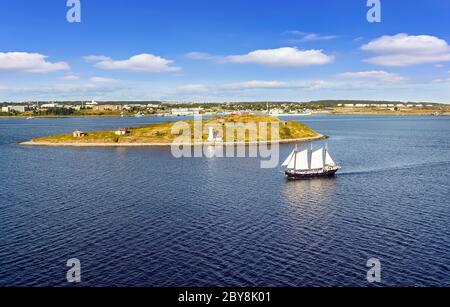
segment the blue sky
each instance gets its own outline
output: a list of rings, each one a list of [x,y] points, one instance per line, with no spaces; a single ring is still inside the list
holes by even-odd
[[[273,0],[151,0],[81,0],[81,23],[69,23],[66,19],[66,0],[1,0],[0,8],[0,101],[59,100],[140,100],[231,101],[280,100],[301,101],[321,99],[363,99],[450,102],[450,1],[444,0],[411,1],[405,0],[381,0],[382,23],[369,23],[366,18],[367,11],[366,0],[339,1]]]

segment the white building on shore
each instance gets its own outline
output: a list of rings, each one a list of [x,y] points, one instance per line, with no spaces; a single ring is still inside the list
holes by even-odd
[[[16,106],[12,106],[2,107],[1,111],[5,113],[8,113],[13,111],[21,113],[25,112],[30,111],[30,110],[29,106],[23,105],[14,105]]]
[[[98,106],[98,103],[96,101],[92,100],[91,102],[87,102],[85,105],[86,108],[88,109],[92,109],[95,107],[93,106]]]
[[[173,116],[189,116],[200,115],[203,110],[203,108],[174,108],[176,109],[172,109],[171,112]]]
[[[56,103],[46,103],[48,104],[44,104],[40,106],[40,109],[46,109],[57,108],[61,108],[62,106]]]

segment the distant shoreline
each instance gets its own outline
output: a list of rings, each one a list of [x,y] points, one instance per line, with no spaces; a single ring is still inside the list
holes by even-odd
[[[185,143],[114,143],[77,143],[63,142],[59,143],[49,142],[40,142],[30,141],[19,143],[20,145],[29,146],[56,147],[127,147],[159,147],[182,146],[189,146],[193,147],[198,146],[240,146],[261,145],[284,144],[296,143],[313,141],[324,140],[328,138],[327,136],[320,134],[318,136],[312,137],[292,139],[287,139],[271,141],[245,142],[215,142]]]
[[[450,113],[440,113],[436,115],[435,112],[412,113],[406,112],[367,112],[361,111],[363,112],[324,112],[312,113],[312,115],[305,116],[303,115],[294,116],[290,115],[285,115],[273,116],[279,118],[288,117],[303,118],[307,118],[311,116],[322,115],[366,115],[395,116],[450,116]],[[74,116],[31,116],[33,120],[34,119],[58,119],[81,118],[113,118],[122,117],[119,115],[76,115]],[[149,115],[140,118],[180,118],[193,117],[191,116],[183,116],[169,115],[165,116]],[[0,118],[23,119],[28,119],[29,116],[6,116],[0,115]],[[134,118],[134,116],[126,116],[122,118]],[[202,115],[205,116],[215,116],[213,115]]]
[[[32,119],[43,118],[50,119],[55,118],[53,119],[73,118],[92,118],[111,117],[122,117],[119,115],[83,115],[63,116],[8,116],[0,115],[0,118],[13,118],[18,119],[16,118],[23,119],[27,119],[31,117]],[[149,115],[147,116],[144,117],[154,117],[156,116]],[[125,116],[128,117],[135,117],[133,116]]]

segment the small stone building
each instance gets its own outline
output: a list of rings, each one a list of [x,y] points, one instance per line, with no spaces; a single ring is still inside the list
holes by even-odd
[[[74,131],[73,133],[73,137],[77,138],[81,137],[85,137],[89,134],[76,130],[78,131]]]
[[[129,132],[127,128],[120,128],[116,130],[115,133],[116,135],[120,136],[128,134]]]

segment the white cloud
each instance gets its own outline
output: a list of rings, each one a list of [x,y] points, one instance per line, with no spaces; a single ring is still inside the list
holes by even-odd
[[[289,88],[289,87],[288,83],[279,81],[269,81],[254,80],[250,81],[246,81],[226,84],[221,87],[222,89],[229,90],[241,90],[262,89],[276,89]]]
[[[317,34],[311,33],[313,34],[308,34],[304,36],[303,40],[306,41],[314,41],[327,40],[331,40],[336,38],[337,37],[333,35],[323,36]]]
[[[76,84],[64,83],[27,87],[13,87],[9,88],[5,91],[4,96],[0,96],[3,100],[10,100],[14,97],[18,100],[25,100],[29,101],[42,100],[78,100],[99,99],[105,97],[109,97],[109,99],[116,99],[120,93],[124,88],[108,84],[95,84],[91,82],[84,83],[78,83]]]
[[[345,85],[342,83],[331,82],[322,80],[294,81],[259,80],[251,80],[249,81],[244,81],[231,83],[227,83],[219,85],[191,84],[181,86],[176,89],[176,93],[187,94],[220,93],[231,92],[236,92],[258,90],[295,90],[299,89],[310,90],[339,88]]]
[[[449,80],[439,80],[435,82],[419,83],[412,83],[406,82],[385,84],[368,80],[343,80],[332,79],[328,80],[260,80],[246,81],[222,84],[188,84],[179,88],[175,86],[165,86],[161,84],[149,84],[145,82],[121,83],[115,84],[87,82],[81,82],[50,84],[37,84],[27,87],[17,84],[7,88],[0,86],[0,101],[73,100],[153,100],[176,101],[203,101],[207,102],[214,101],[258,101],[266,100],[283,101],[303,101],[323,99],[359,99],[390,100],[425,101],[446,102],[450,101],[449,90]]]
[[[63,77],[60,79],[67,81],[73,81],[81,79],[78,77],[80,76],[74,75],[67,75]]]
[[[198,60],[207,60],[216,61],[222,63],[244,63],[257,64],[275,67],[301,67],[313,65],[322,65],[334,61],[334,56],[325,55],[322,50],[300,50],[294,47],[282,47],[284,48],[272,49],[257,50],[241,55],[219,56],[211,55],[207,53],[195,52],[188,53],[186,56],[191,59]]]
[[[110,78],[100,77],[93,77],[88,80],[94,83],[115,83],[119,82],[119,80]]]
[[[427,35],[411,36],[405,33],[401,33],[393,36],[383,36],[372,41],[361,47],[362,50],[379,54],[379,55],[365,60],[366,62],[379,65],[388,66],[408,66],[422,64],[429,64],[433,63],[446,62],[450,61],[450,47],[445,40],[432,36]]]
[[[178,92],[186,94],[204,93],[208,91],[209,91],[209,87],[205,85],[201,84],[186,84],[188,85],[183,85],[178,87]]]
[[[211,91],[221,92],[232,91],[267,90],[275,90],[279,91],[284,90],[305,90],[309,91],[322,90],[350,90],[373,89],[385,89],[394,87],[396,88],[408,85],[405,83],[398,83],[401,77],[394,74],[390,75],[382,74],[365,74],[362,71],[361,74],[355,75],[350,75],[350,73],[344,76],[356,79],[345,81],[335,80],[310,80],[272,81],[258,80],[229,83],[214,87],[211,87]],[[390,86],[389,84],[372,81],[389,81],[389,83],[393,83],[396,85]]]
[[[82,58],[87,62],[94,62],[107,61],[111,60],[111,58],[106,56],[98,55],[89,55]]]
[[[398,74],[386,72],[387,71],[362,71],[360,72],[347,72],[339,74],[338,76],[345,78],[354,79],[360,79],[371,80],[389,82],[400,82],[405,80],[405,78]]]
[[[44,55],[36,53],[18,52],[12,52],[4,53],[0,52],[0,70],[9,71],[14,71],[34,73],[45,73],[70,69],[68,64],[64,62],[56,62],[54,63],[46,61],[48,57]]]
[[[199,52],[191,52],[186,54],[186,57],[193,60],[220,60],[221,57],[211,55],[207,53]]]
[[[284,47],[284,48],[260,50],[253,51],[247,54],[241,55],[234,55],[226,57],[226,61],[234,63],[249,63],[258,64],[276,67],[302,67],[312,65],[321,65],[329,63],[334,60],[334,56],[329,56],[323,53],[322,50],[302,50],[292,47]]]
[[[284,33],[293,36],[293,38],[289,39],[289,42],[302,42],[319,41],[323,41],[336,39],[338,37],[335,35],[322,35],[314,33],[310,33],[299,31],[288,31]]]
[[[450,78],[445,78],[447,79],[438,79],[431,81],[434,83],[450,83]]]
[[[97,57],[98,59],[94,61],[94,57],[90,56],[89,57],[91,61],[96,62],[95,66],[101,69],[108,70],[120,70],[136,72],[149,72],[153,73],[168,72],[174,72],[182,70],[178,67],[169,66],[174,62],[161,57],[150,54],[139,54],[125,60],[114,60],[110,58],[106,57]]]

